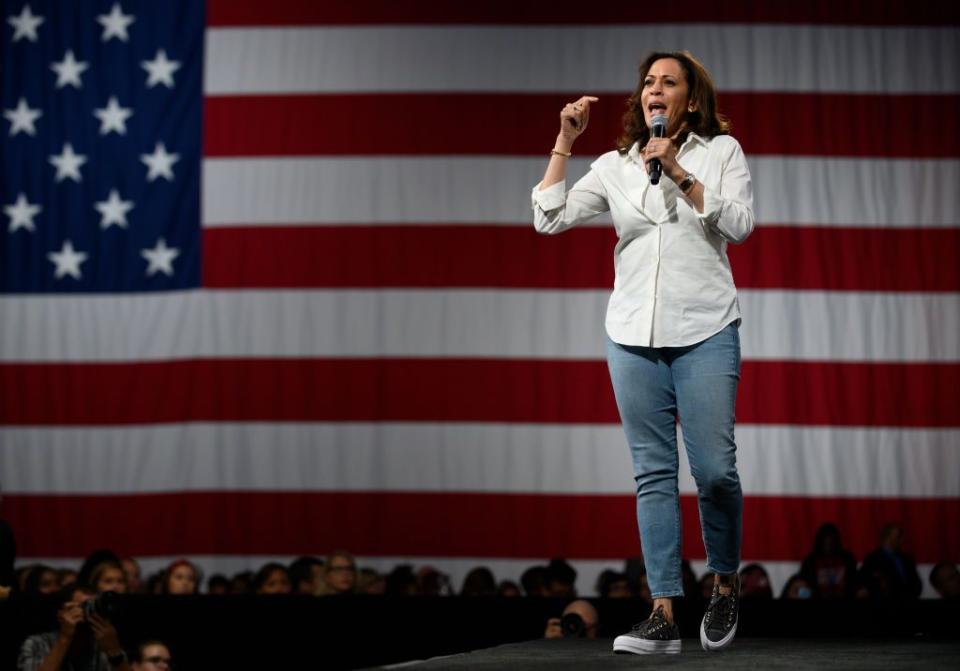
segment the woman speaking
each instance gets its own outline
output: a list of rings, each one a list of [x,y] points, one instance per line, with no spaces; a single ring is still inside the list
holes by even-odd
[[[699,632],[705,650],[719,650],[731,643],[737,629],[742,505],[742,492],[736,467],[735,400],[740,371],[739,305],[726,250],[728,242],[743,243],[754,227],[751,181],[744,153],[717,109],[715,90],[706,69],[689,52],[653,53],[640,64],[638,87],[630,99],[618,148],[599,157],[573,188],[565,189],[566,168],[575,140],[586,130],[594,97],[586,96],[562,108],[561,126],[544,178],[533,190],[534,226],[541,233],[559,233],[609,210],[619,239],[614,252],[615,280],[605,319],[608,367],[632,459],[637,493],[637,517],[648,582],[655,603],[650,617],[614,640],[614,651],[636,653],[680,653],[680,632],[674,621],[672,598],[683,595],[676,420],[678,416],[691,471],[696,483],[708,570],[714,573],[714,589]]]

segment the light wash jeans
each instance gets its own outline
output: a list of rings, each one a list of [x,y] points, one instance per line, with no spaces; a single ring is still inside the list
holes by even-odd
[[[742,504],[742,492],[736,465],[734,430],[735,398],[741,369],[739,322],[733,322],[711,337],[691,346],[654,348],[620,345],[607,338],[608,365],[623,426],[632,455],[636,485],[638,523],[649,586],[653,597],[667,597],[683,595],[681,571],[681,521],[678,485],[678,448],[675,418],[679,418],[691,471],[697,485],[701,526],[709,571],[727,575],[737,572],[740,559]]]

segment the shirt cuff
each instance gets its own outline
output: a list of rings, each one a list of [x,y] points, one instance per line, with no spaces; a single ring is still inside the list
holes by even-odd
[[[696,212],[697,215],[705,224],[714,225],[719,218],[724,201],[716,191],[703,184],[703,212]]]
[[[539,189],[542,182],[537,184],[533,189],[531,196],[532,207],[536,208],[538,206],[544,211],[554,210],[564,205],[565,199],[565,181],[561,181],[551,185],[545,189]]]

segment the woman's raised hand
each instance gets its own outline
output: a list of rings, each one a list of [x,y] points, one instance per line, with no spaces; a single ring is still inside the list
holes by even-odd
[[[598,101],[598,97],[588,96],[584,96],[574,102],[565,105],[560,114],[561,125],[560,136],[564,143],[571,146],[578,136],[583,133],[589,123],[590,109],[590,103]]]
[[[565,175],[567,159],[571,156],[573,143],[586,128],[589,121],[590,104],[599,100],[591,96],[584,96],[574,102],[565,105],[561,112],[561,130],[550,153],[550,160],[543,179],[538,187],[543,189],[565,180]]]

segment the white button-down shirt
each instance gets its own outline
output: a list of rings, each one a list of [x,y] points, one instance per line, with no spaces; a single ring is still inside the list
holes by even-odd
[[[680,166],[701,181],[704,191],[704,211],[699,213],[665,174],[656,186],[650,185],[636,142],[624,156],[613,150],[593,161],[590,171],[568,191],[563,181],[541,190],[539,183],[532,191],[535,230],[548,234],[559,233],[609,210],[619,239],[614,252],[615,280],[606,315],[606,331],[614,343],[652,347],[685,346],[704,340],[741,316],[732,274],[726,252],[727,242],[741,243],[749,236],[754,226],[751,178],[740,144],[728,134],[705,139],[691,132],[676,156]]]

